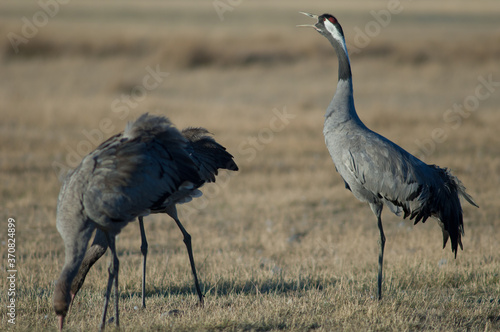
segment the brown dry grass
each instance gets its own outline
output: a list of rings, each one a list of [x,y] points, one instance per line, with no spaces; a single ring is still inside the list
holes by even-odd
[[[113,2],[74,2],[67,5],[17,55],[6,40],[0,48],[1,149],[0,176],[2,185],[0,218],[6,226],[8,217],[16,218],[17,270],[17,324],[10,327],[4,314],[1,325],[17,330],[56,330],[52,303],[53,283],[63,266],[63,245],[55,226],[55,208],[59,188],[58,167],[74,167],[74,152],[89,141],[82,131],[98,130],[104,138],[122,129],[126,122],[147,111],[166,115],[180,127],[204,125],[233,153],[241,169],[234,177],[223,173],[217,184],[205,187],[205,197],[180,208],[181,219],[193,238],[194,253],[207,301],[203,310],[195,307],[196,300],[184,246],[176,225],[164,216],[148,216],[146,225],[150,244],[146,310],[136,310],[140,303],[140,241],[136,224],[129,225],[119,237],[122,328],[128,330],[454,330],[500,330],[500,233],[500,142],[497,133],[499,96],[498,88],[455,128],[443,117],[446,111],[475,93],[479,76],[499,81],[498,6],[495,2],[438,4],[432,2],[404,3],[405,9],[360,52],[352,55],[357,110],[366,124],[415,154],[423,155],[416,141],[429,143],[434,128],[442,128],[448,137],[424,157],[427,162],[449,167],[462,180],[481,208],[464,205],[465,225],[464,249],[455,261],[449,247],[442,251],[440,230],[434,221],[414,226],[385,211],[383,218],[387,238],[384,295],[381,304],[373,299],[376,289],[376,223],[370,210],[344,189],[325,148],[322,133],[323,112],[334,91],[337,63],[328,43],[313,31],[294,29],[294,25],[309,21],[296,13],[299,9],[314,12],[332,11],[342,21],[348,42],[353,45],[356,27],[363,27],[371,20],[370,11],[384,9],[385,2],[316,2],[311,6],[294,0],[278,6],[262,1],[244,1],[220,22],[210,2]],[[102,259],[89,275],[67,322],[71,331],[98,327],[106,276],[106,259]],[[168,77],[124,116],[113,111],[113,102],[141,85],[148,66],[170,73]],[[0,32],[21,32],[21,16],[31,17],[39,8],[36,4],[8,2],[0,4]],[[295,115],[283,129],[267,138],[274,109]],[[108,118],[114,130],[99,129],[101,120]],[[7,226],[0,233],[2,248],[6,248]],[[5,308],[7,295],[2,286],[1,306]],[[7,271],[6,250],[0,266]],[[173,309],[181,310],[181,315],[167,315]]]

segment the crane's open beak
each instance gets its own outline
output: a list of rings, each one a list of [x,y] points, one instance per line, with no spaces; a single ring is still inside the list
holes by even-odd
[[[312,14],[304,12],[298,12],[300,13],[315,19],[318,19],[318,15],[314,14]],[[306,24],[304,25],[296,25],[296,27],[309,27],[313,28],[317,30],[317,29],[315,25]]]

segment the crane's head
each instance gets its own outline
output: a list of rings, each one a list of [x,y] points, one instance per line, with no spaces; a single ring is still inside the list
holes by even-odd
[[[332,15],[326,13],[319,16],[317,15],[304,12],[300,12],[300,13],[310,17],[318,20],[316,24],[312,25],[308,24],[304,25],[297,25],[297,27],[311,27],[327,38],[332,38],[344,44],[344,34],[342,28],[339,23],[337,19]]]
[[[56,283],[54,293],[54,307],[56,314],[58,317],[58,323],[59,331],[63,329],[64,320],[69,310],[70,305],[74,296],[73,296],[69,290],[69,288],[65,282],[60,282],[59,279]]]
[[[317,19],[317,23],[313,25],[296,25],[299,27],[309,27],[313,28],[325,37],[326,37],[336,51],[339,61],[339,80],[349,80],[352,75],[350,68],[350,60],[349,60],[347,48],[344,36],[343,30],[338,21],[334,16],[325,13],[319,16],[314,14],[300,12],[300,13],[315,19]]]

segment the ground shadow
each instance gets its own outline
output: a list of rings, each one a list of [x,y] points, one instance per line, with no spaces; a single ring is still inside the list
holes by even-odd
[[[323,290],[325,287],[332,286],[339,282],[338,278],[330,277],[329,278],[309,276],[296,279],[285,278],[279,276],[266,279],[258,279],[236,280],[229,278],[221,278],[213,282],[205,282],[201,284],[202,292],[205,296],[249,295],[267,294],[280,295],[311,290]],[[157,287],[151,284],[146,286],[146,297],[176,295],[197,295],[194,285],[191,283],[188,284],[167,286],[163,287]],[[122,293],[122,297],[136,296],[141,297],[140,288],[136,291],[127,293],[126,295]]]

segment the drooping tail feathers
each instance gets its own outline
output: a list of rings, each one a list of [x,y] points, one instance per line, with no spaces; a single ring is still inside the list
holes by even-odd
[[[460,180],[456,177],[451,174],[451,172],[447,171],[449,175],[455,183],[456,186],[460,195],[472,205],[478,208],[480,207],[475,203],[475,202],[471,196],[466,192],[466,189]]]
[[[451,238],[452,251],[457,255],[457,247],[459,246],[463,251],[463,246],[461,240],[461,236],[464,235],[463,216],[461,204],[458,196],[459,194],[465,198],[471,205],[478,207],[470,195],[466,193],[465,188],[459,179],[455,176],[447,169],[433,165],[444,184],[434,194],[432,206],[437,207],[437,209],[433,211],[433,215],[438,218],[438,222],[442,229],[443,233],[443,249],[446,245],[448,238]]]
[[[215,139],[208,135],[211,134],[204,128],[190,128],[183,129],[181,133],[189,142],[189,146],[190,154],[194,161],[200,169],[200,176],[207,182],[214,182],[219,169],[225,169],[234,171],[238,171],[238,167],[234,161],[232,155],[226,151],[226,148],[215,141]]]

